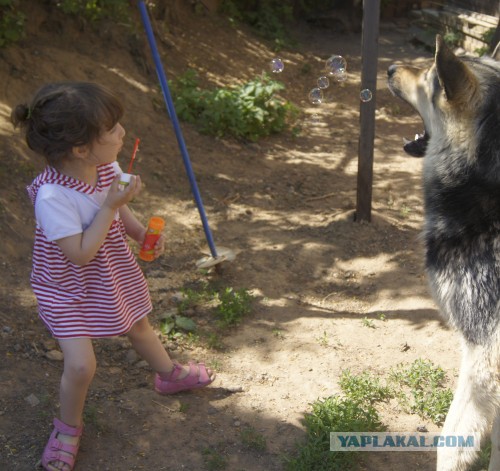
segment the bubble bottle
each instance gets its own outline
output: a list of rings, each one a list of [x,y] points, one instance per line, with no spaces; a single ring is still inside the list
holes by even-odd
[[[160,217],[151,217],[148,224],[146,235],[144,239],[143,244],[139,252],[139,258],[145,261],[152,261],[155,259],[154,252],[154,247],[162,232],[165,226],[165,221]]]

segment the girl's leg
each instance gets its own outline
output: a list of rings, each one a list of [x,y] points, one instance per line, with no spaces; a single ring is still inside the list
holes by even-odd
[[[170,373],[174,367],[173,363],[164,347],[149,323],[147,317],[145,317],[135,323],[129,332],[128,335],[133,347],[142,358],[148,362],[152,369],[161,375]],[[179,375],[177,379],[181,380],[189,374],[189,367],[182,366],[183,370]],[[213,378],[213,372],[208,368],[208,374]]]
[[[159,373],[169,373],[174,367],[173,363],[164,347],[149,323],[146,316],[134,324],[128,333],[129,339],[133,347],[142,358],[147,361],[153,370]],[[186,372],[181,374],[181,377],[188,375],[188,369]]]
[[[59,343],[64,355],[64,368],[60,386],[60,420],[66,424],[73,427],[78,427],[82,425],[82,418],[84,405],[88,390],[96,370],[96,361],[91,340],[87,338],[80,338],[76,339],[59,339]],[[59,433],[57,437],[61,442],[77,445],[80,437],[73,437]],[[68,471],[71,469],[67,465],[60,461],[54,461],[51,465],[54,470],[61,470]]]

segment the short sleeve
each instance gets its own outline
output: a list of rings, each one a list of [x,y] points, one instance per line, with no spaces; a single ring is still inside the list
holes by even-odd
[[[79,212],[75,206],[75,202],[68,198],[63,191],[58,191],[58,185],[47,184],[41,186],[38,192],[35,204],[35,212],[37,223],[43,231],[45,236],[50,242],[74,235],[79,234],[83,232],[83,224]]]

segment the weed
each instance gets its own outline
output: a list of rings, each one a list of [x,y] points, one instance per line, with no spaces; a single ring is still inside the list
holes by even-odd
[[[207,343],[209,348],[216,350],[223,350],[225,347],[222,341],[217,333],[213,332],[211,332],[210,334],[209,332]]]
[[[226,288],[216,294],[220,304],[215,308],[215,314],[219,321],[219,323],[222,327],[226,327],[238,324],[241,320],[243,316],[250,312],[253,296],[245,289],[234,290],[233,288]]]
[[[17,9],[16,2],[13,0],[2,0],[0,3],[0,47],[4,47],[12,43],[19,41],[24,35],[24,24],[26,20],[26,15]]]
[[[252,427],[246,427],[240,431],[240,435],[242,442],[247,448],[259,451],[262,451],[266,449],[266,440],[264,436]]]
[[[324,331],[322,336],[318,337],[317,338],[318,343],[323,347],[327,347],[329,344],[327,331]]]
[[[290,471],[308,471],[313,469],[317,471],[346,471],[352,469],[358,459],[358,454],[351,452],[330,452],[330,432],[341,431],[359,432],[364,431],[381,431],[385,429],[374,407],[366,402],[361,402],[350,397],[331,396],[325,399],[318,400],[312,404],[312,412],[306,415],[304,421],[307,433],[307,440],[305,444],[299,447],[297,455],[286,460],[286,468]]]
[[[366,317],[365,316],[362,320],[362,325],[365,327],[371,328],[375,329],[375,324],[374,326],[373,320],[371,320]]]
[[[272,331],[273,336],[279,339],[280,340],[284,340],[285,338],[285,337],[282,330],[278,329],[279,328],[274,328]]]
[[[438,425],[443,423],[450,406],[453,396],[452,391],[443,387],[446,377],[445,372],[439,367],[434,366],[429,360],[416,359],[408,368],[401,365],[391,371],[389,378],[394,383],[409,390],[410,399],[402,389],[398,396],[399,402],[404,409],[411,413],[416,413],[422,417],[429,419]]]
[[[210,471],[214,471],[226,469],[227,465],[227,461],[225,457],[219,452],[215,449],[206,447],[202,452],[206,468]]]
[[[387,318],[386,314],[383,313],[379,313],[378,318],[378,319],[382,321],[386,321],[387,319]]]
[[[382,385],[380,379],[372,376],[368,372],[364,372],[359,375],[354,375],[348,370],[344,370],[341,375],[339,384],[343,392],[349,397],[360,402],[365,401],[371,404],[387,400],[395,396],[390,387]]]

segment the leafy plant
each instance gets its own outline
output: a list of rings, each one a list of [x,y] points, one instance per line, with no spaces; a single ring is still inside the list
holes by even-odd
[[[245,289],[234,290],[233,288],[226,288],[217,294],[219,304],[216,308],[215,313],[222,327],[226,327],[237,324],[240,322],[243,316],[250,312],[253,296]]]
[[[78,16],[82,16],[92,22],[95,22],[104,19],[115,19],[124,20],[130,17],[130,2],[126,0],[59,0],[56,5],[66,14]]]
[[[312,404],[312,412],[306,415],[304,421],[307,434],[306,442],[299,449],[295,457],[287,459],[286,468],[290,471],[345,471],[352,470],[358,459],[358,454],[353,452],[330,452],[330,432],[343,431],[359,432],[374,431],[383,431],[385,428],[381,421],[377,412],[374,407],[365,401],[360,401],[347,395],[346,397],[334,396],[318,400]]]
[[[389,377],[392,382],[397,384],[401,387],[405,387],[409,391],[410,399],[402,389],[398,397],[402,406],[410,413],[416,413],[423,417],[431,420],[438,425],[443,423],[450,406],[453,396],[452,391],[443,387],[446,377],[445,372],[439,366],[435,366],[429,360],[417,359],[408,367],[401,365],[392,370]]]
[[[26,20],[26,15],[17,9],[17,2],[14,0],[0,0],[0,47],[4,47],[12,43],[19,41],[24,35],[24,24]]]
[[[287,101],[280,98],[276,93],[284,89],[284,84],[271,80],[269,76],[265,74],[241,86],[233,88],[217,88],[211,91],[201,89],[198,84],[198,78],[196,72],[190,69],[176,81],[171,84],[173,100],[179,118],[196,126],[201,133],[219,137],[231,136],[237,138],[255,141],[262,137],[281,132],[288,128],[290,123],[298,114],[298,109]]]
[[[349,397],[360,402],[367,402],[371,404],[387,400],[394,397],[394,392],[390,387],[382,385],[380,379],[372,376],[368,372],[364,372],[358,375],[354,375],[348,370],[344,370],[341,375],[339,384],[343,392]]]
[[[204,462],[206,467],[209,471],[214,471],[226,469],[227,465],[227,461],[225,457],[219,452],[215,449],[206,447],[202,452],[204,458]]]

